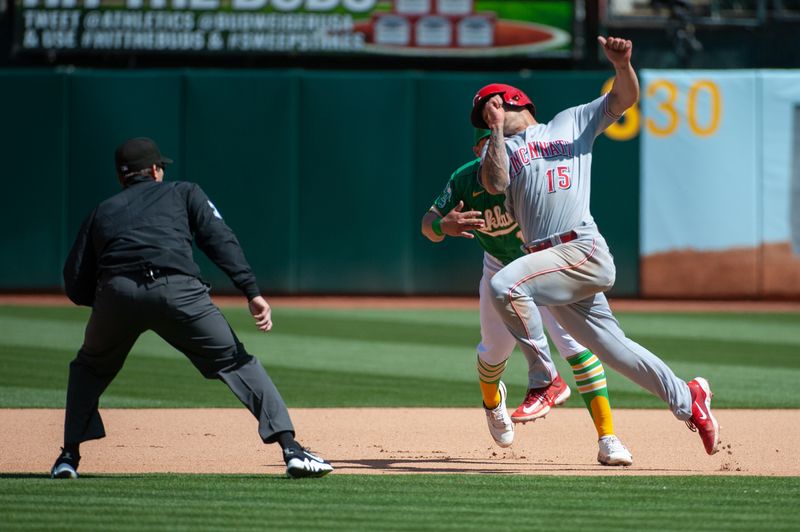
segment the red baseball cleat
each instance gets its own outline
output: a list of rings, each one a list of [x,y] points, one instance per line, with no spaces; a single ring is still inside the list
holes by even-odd
[[[720,436],[720,428],[718,423],[711,412],[710,404],[713,395],[706,379],[698,377],[687,383],[689,387],[692,397],[692,415],[690,419],[686,421],[688,427],[694,432],[698,432],[704,445],[707,454],[712,455],[718,451],[718,447]]]
[[[570,389],[559,374],[548,387],[529,389],[522,403],[511,416],[512,421],[516,423],[531,421],[543,417],[549,413],[551,407],[563,404],[571,395]]]

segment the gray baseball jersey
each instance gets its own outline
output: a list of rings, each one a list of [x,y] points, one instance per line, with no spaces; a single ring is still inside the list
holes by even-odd
[[[612,114],[608,108],[607,96],[602,96],[589,103],[568,109],[557,114],[549,123],[533,125],[516,135],[505,140],[509,159],[510,186],[507,192],[507,206],[519,224],[527,242],[538,240],[580,227],[596,227],[589,209],[591,182],[591,150],[595,138],[620,117]]]

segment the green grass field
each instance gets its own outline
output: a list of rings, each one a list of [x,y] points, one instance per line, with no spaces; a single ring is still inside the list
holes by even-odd
[[[209,475],[86,476],[73,483],[31,478],[3,478],[0,494],[0,515],[4,516],[2,530],[93,530],[116,531],[167,530],[525,530],[709,530],[797,530],[800,486],[796,479],[744,477],[560,477],[460,475],[356,476],[334,474],[321,480],[292,481],[274,476]]]
[[[290,407],[390,406],[475,406],[479,400],[475,374],[475,346],[479,339],[477,311],[433,310],[319,310],[279,308],[274,313],[275,329],[267,335],[256,331],[245,308],[226,308],[224,312],[249,352],[261,358]],[[800,408],[800,397],[794,384],[800,380],[800,314],[642,314],[620,313],[618,317],[627,334],[665,359],[680,377],[706,376],[714,386],[716,408]],[[68,365],[81,343],[88,309],[0,306],[0,407],[63,407]],[[181,407],[240,406],[222,383],[204,381],[184,357],[152,333],[146,333],[137,343],[122,371],[103,396],[103,407]],[[609,385],[614,407],[663,408],[661,401],[609,370]],[[526,365],[518,349],[512,356],[504,381],[522,389],[526,382]],[[570,375],[564,360],[556,359],[562,373]],[[569,406],[582,407],[576,400]]]
[[[568,530],[796,530],[800,527],[799,478],[737,477],[556,477],[468,475],[356,476],[334,474],[318,481],[291,481],[271,476],[140,475],[85,476],[76,482],[56,482],[37,475],[4,474],[0,460],[0,530],[91,530],[332,529],[407,530],[438,529],[531,529],[545,526]],[[249,351],[261,358],[290,407],[351,406],[474,406],[480,401],[475,381],[474,348],[479,336],[477,311],[431,310],[344,310],[279,308],[274,312],[275,330],[267,335],[255,330],[244,308],[226,308],[225,313]],[[794,385],[800,377],[800,314],[656,314],[618,313],[618,318],[629,336],[655,351],[684,379],[703,374],[714,384],[716,408],[800,408],[800,397]],[[0,408],[63,407],[68,364],[81,342],[88,309],[2,306],[0,315]],[[121,373],[101,400],[102,407],[241,407],[221,383],[205,381],[182,356],[149,332],[139,340]],[[612,401],[615,407],[663,408],[660,402],[618,375],[608,372]],[[522,389],[526,381],[525,363],[517,350],[513,356],[504,380]],[[566,365],[558,359],[559,367],[567,376]]]

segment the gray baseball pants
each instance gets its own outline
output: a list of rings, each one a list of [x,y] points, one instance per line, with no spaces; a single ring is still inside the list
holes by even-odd
[[[679,379],[663,361],[642,346],[626,337],[613,315],[603,292],[614,286],[615,268],[612,257],[603,238],[597,235],[587,236],[521,257],[500,270],[491,281],[493,301],[506,326],[526,356],[540,356],[541,347],[534,341],[542,334],[542,319],[536,305],[547,306],[558,322],[579,342],[591,350],[602,362],[666,402],[677,419],[686,420],[691,417],[691,394],[685,381]]]
[[[140,334],[151,329],[187,357],[205,378],[223,381],[259,421],[258,433],[266,444],[276,441],[278,432],[294,431],[287,409],[279,393],[260,362],[246,351],[219,310],[211,301],[208,288],[195,277],[175,273],[147,281],[143,274],[113,276],[98,282],[94,307],[86,327],[84,343],[70,366],[66,405],[64,442],[68,445],[105,437],[105,429],[98,410],[100,396],[122,368],[127,356]]]

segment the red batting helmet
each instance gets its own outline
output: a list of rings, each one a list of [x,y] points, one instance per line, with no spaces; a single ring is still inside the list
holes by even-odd
[[[486,101],[493,96],[498,94],[503,97],[504,103],[512,106],[525,107],[535,116],[535,106],[524,92],[512,86],[504,84],[490,84],[480,89],[474,97],[471,118],[472,125],[477,128],[487,129],[488,127],[482,116],[483,109]]]

